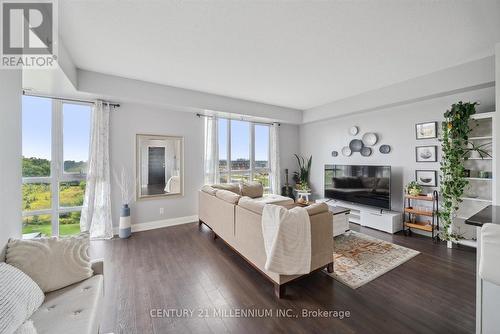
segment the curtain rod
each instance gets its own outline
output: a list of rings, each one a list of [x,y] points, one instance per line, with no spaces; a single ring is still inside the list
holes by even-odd
[[[56,97],[58,96],[53,96],[41,94],[31,93],[30,91],[24,90],[23,91],[23,95],[36,97],[47,98],[64,101],[73,102],[89,103],[93,103],[96,101],[89,100],[75,99]],[[104,103],[108,104],[113,107],[120,107],[120,104],[111,102],[103,101]]]
[[[251,122],[251,123],[267,125],[272,125],[276,124],[279,126],[281,126],[281,124],[277,122],[261,122],[257,121],[247,120],[241,119],[244,121]],[[200,113],[196,113],[196,116],[200,118],[203,117],[211,117],[213,116],[201,114]],[[222,117],[219,118],[232,119],[239,120],[235,118]]]

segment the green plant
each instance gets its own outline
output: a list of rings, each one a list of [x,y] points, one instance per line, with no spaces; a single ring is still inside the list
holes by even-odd
[[[310,156],[306,163],[305,159],[301,156],[295,155],[298,163],[299,171],[295,171],[294,174],[293,178],[297,184],[299,189],[302,190],[306,190],[310,189],[309,184],[309,177],[311,168],[312,160],[312,156]]]
[[[419,195],[423,190],[422,186],[420,185],[415,181],[412,181],[407,184],[406,189],[408,194],[415,196]]]
[[[442,240],[451,241],[456,241],[462,237],[458,234],[453,232],[451,228],[453,220],[456,216],[465,188],[468,184],[468,180],[464,177],[465,173],[464,163],[472,151],[478,152],[481,157],[489,156],[488,152],[482,149],[485,144],[477,146],[473,143],[469,141],[469,135],[472,130],[470,126],[471,116],[476,113],[475,107],[478,103],[464,103],[460,101],[444,113],[445,120],[442,123],[442,136],[441,140],[442,151],[440,193],[442,204],[439,215],[442,226],[440,230],[440,236]]]

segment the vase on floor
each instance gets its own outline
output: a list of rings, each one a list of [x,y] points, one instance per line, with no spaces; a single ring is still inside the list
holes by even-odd
[[[124,204],[121,210],[119,226],[119,237],[122,238],[129,238],[131,234],[131,226],[130,209],[128,205],[129,204]]]

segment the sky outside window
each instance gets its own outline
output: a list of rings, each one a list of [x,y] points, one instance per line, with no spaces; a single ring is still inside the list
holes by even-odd
[[[249,169],[250,149],[250,123],[242,121],[235,120],[231,120],[231,151],[232,169],[239,170],[245,169]]]
[[[51,158],[51,137],[52,103],[51,99],[28,96],[23,96],[22,103],[22,132],[23,136],[22,145],[22,153],[25,158],[40,158],[50,160]]]
[[[51,160],[51,133],[52,111],[52,99],[29,96],[23,96],[22,104],[23,156],[27,158],[33,157]],[[83,161],[87,161],[89,152],[90,123],[91,109],[90,105],[86,105],[63,103],[63,110],[64,152],[64,160]]]
[[[223,169],[227,169],[227,148],[228,140],[227,136],[228,120],[226,119],[219,119],[218,122],[218,145],[219,163],[219,167]],[[226,163],[220,163],[220,161],[226,161]]]
[[[269,126],[256,124],[255,127],[255,162],[266,162],[268,163],[260,163],[262,164],[256,167],[268,167],[269,153]]]
[[[91,107],[89,105],[73,104],[63,103],[63,137],[64,135],[63,155],[65,163],[65,172],[71,172],[86,173],[86,163],[88,159],[89,150]],[[69,161],[79,162],[83,161],[84,163],[77,167],[73,166]]]

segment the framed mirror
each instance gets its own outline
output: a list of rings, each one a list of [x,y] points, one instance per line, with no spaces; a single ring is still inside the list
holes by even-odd
[[[183,137],[158,135],[136,134],[136,189],[137,199],[142,199],[162,197],[177,195],[183,195],[183,171],[184,141]]]

